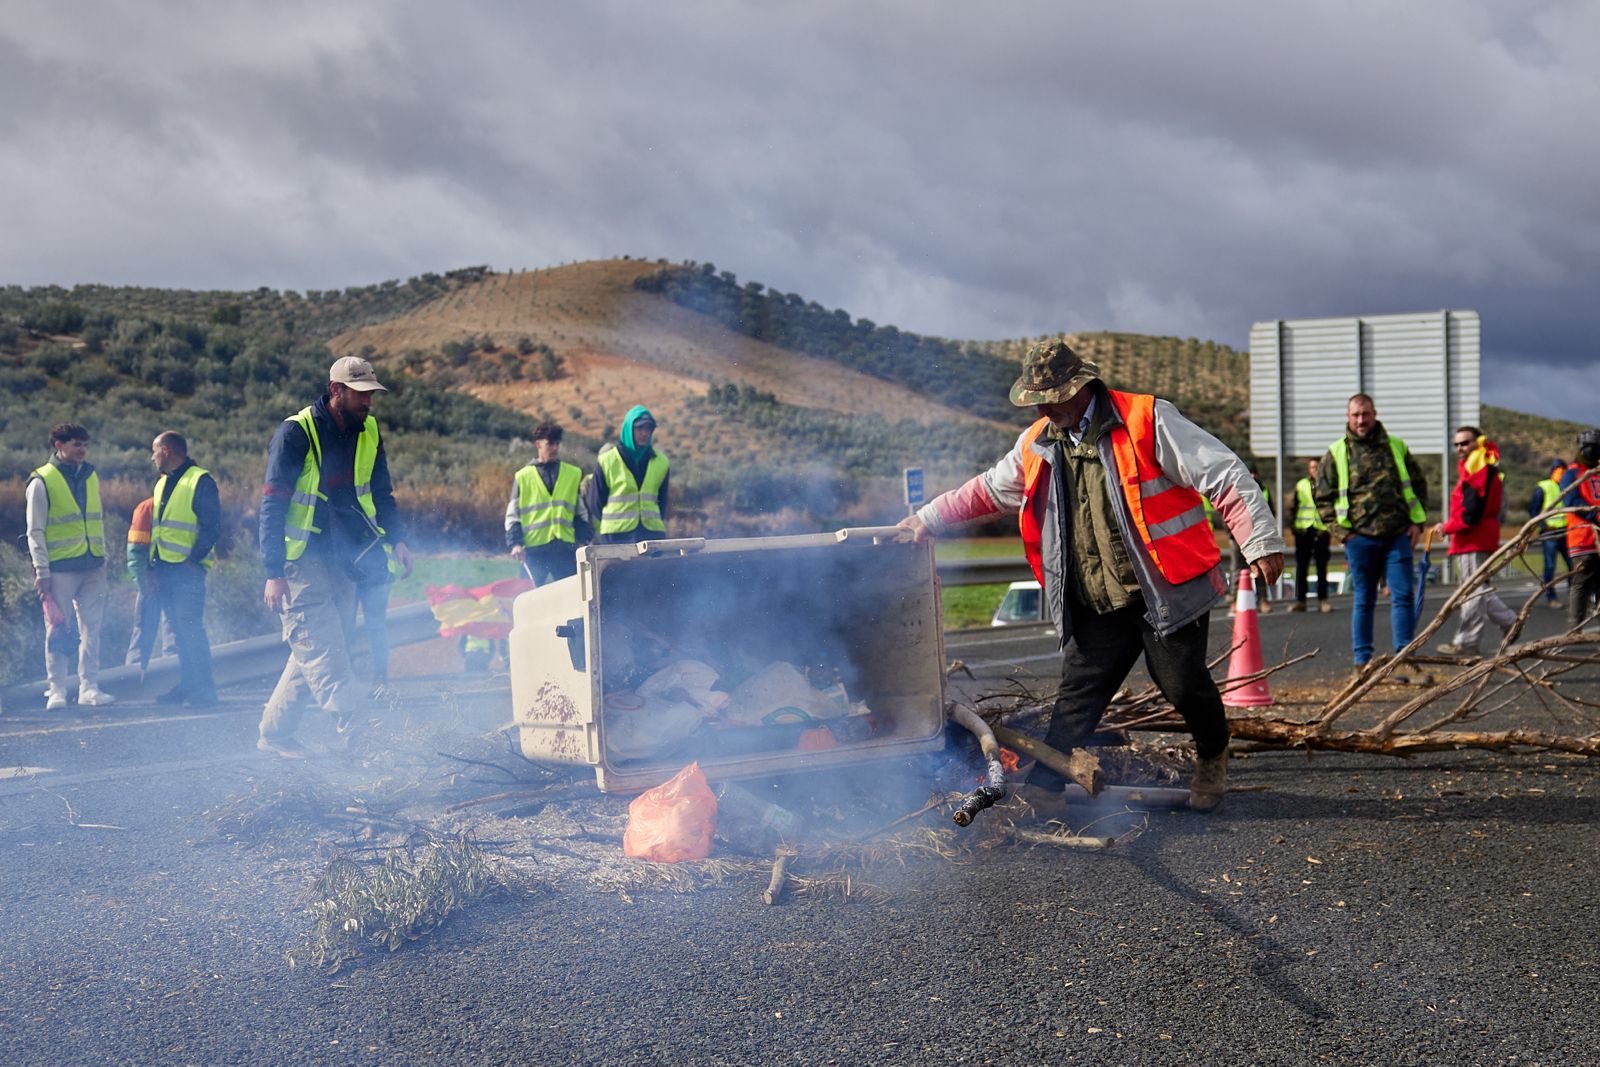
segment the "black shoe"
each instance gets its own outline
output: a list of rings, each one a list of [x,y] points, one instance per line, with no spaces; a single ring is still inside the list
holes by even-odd
[[[155,698],[155,703],[160,706],[177,707],[189,701],[186,692],[180,688],[175,688],[165,693],[161,694]]]

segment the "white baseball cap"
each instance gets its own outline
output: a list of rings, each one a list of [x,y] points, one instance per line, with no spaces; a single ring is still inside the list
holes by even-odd
[[[353,356],[346,356],[333,363],[329,373],[329,381],[342,384],[359,391],[388,391],[377,379],[370,361]]]

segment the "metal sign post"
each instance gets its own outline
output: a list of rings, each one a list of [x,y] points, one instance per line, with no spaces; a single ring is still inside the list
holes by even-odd
[[[913,514],[925,502],[924,495],[923,468],[905,468],[903,472],[904,484],[904,498],[909,514]]]

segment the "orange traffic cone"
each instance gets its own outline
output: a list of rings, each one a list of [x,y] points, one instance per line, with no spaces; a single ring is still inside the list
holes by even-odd
[[[1235,609],[1233,635],[1233,650],[1228,669],[1228,678],[1234,679],[1258,673],[1264,668],[1258,625],[1256,597],[1252,572],[1247,568],[1240,571]],[[1265,677],[1233,687],[1222,693],[1224,705],[1235,707],[1254,707],[1274,704]]]

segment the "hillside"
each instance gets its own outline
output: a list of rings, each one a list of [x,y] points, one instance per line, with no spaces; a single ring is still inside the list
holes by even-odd
[[[503,275],[476,268],[324,292],[205,292],[87,286],[0,289],[0,387],[12,400],[0,413],[0,481],[18,478],[41,459],[44,429],[67,417],[93,426],[97,461],[109,475],[126,475],[131,494],[147,481],[147,441],[161,427],[182,427],[247,508],[273,425],[312,397],[334,354],[367,353],[394,388],[379,409],[401,486],[422,518],[443,537],[493,543],[499,489],[528,454],[527,436],[537,419],[552,418],[568,426],[568,458],[587,464],[629,406],[642,401],[659,415],[661,446],[674,457],[679,529],[732,532],[878,520],[896,513],[900,466],[923,465],[933,492],[957,483],[993,459],[1027,421],[1003,396],[1031,339],[958,342],[906,333],[699,265],[619,259]],[[1172,397],[1184,411],[1247,456],[1247,355],[1206,340],[1085,332],[1065,335],[1117,386]],[[1485,407],[1485,428],[1501,442],[1514,502],[1542,475],[1545,457],[1569,453],[1577,426]]]
[[[337,354],[369,353],[379,366],[395,363],[408,371],[447,378],[473,395],[535,416],[552,418],[597,439],[613,435],[622,416],[634,403],[646,403],[662,422],[661,441],[675,440],[674,451],[689,457],[726,456],[739,452],[744,434],[702,404],[710,386],[731,384],[771,395],[777,403],[856,418],[907,420],[932,425],[955,425],[986,436],[1011,427],[952,409],[905,386],[788,349],[740,336],[710,319],[636,288],[635,282],[660,270],[658,264],[616,259],[489,277],[407,314],[337,335],[329,344]],[[551,380],[512,379],[491,371],[523,338],[554,353],[564,373]],[[444,347],[472,339],[476,366],[455,368]]]

